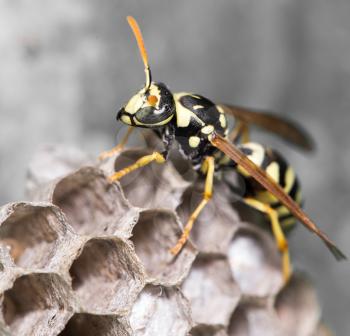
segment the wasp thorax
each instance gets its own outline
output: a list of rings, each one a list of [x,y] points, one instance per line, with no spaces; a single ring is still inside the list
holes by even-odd
[[[118,112],[117,119],[121,120],[123,123],[134,126],[143,127],[156,127],[165,125],[172,119],[175,113],[175,103],[172,94],[163,83],[156,83],[152,82],[148,88],[143,88],[131,98],[123,108]]]

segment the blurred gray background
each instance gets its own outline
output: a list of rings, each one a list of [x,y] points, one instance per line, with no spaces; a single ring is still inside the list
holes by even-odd
[[[154,78],[165,82],[175,91],[185,90],[200,93],[218,102],[229,102],[254,107],[267,108],[297,120],[310,130],[318,143],[318,151],[313,155],[304,155],[289,148],[275,138],[257,133],[256,138],[282,150],[296,168],[303,183],[307,212],[350,254],[350,132],[350,0],[241,0],[155,1],[84,0],[0,0],[0,204],[23,199],[27,164],[34,153],[42,143],[69,143],[95,154],[114,145],[119,125],[115,122],[116,110],[144,83],[144,74],[135,43],[125,19],[126,15],[133,15],[138,19],[144,34]],[[350,268],[348,263],[337,264],[320,242],[301,227],[291,237],[293,264],[307,271],[316,282],[323,306],[325,320],[338,335],[350,335]]]

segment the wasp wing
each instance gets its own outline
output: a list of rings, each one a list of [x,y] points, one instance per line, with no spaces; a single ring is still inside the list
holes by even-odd
[[[251,176],[280,201],[283,205],[287,207],[296,218],[307,228],[321,238],[337,260],[346,259],[346,257],[327,236],[324,232],[319,229],[316,225],[294,201],[291,197],[284,192],[284,191],[270,176],[247,157],[235,146],[226,139],[218,134],[214,133],[211,140],[212,145],[215,146],[248,172]]]
[[[264,111],[260,111],[231,105],[219,104],[217,106],[222,108],[225,114],[230,115],[247,124],[253,124],[261,127],[272,133],[278,135],[287,141],[305,150],[310,151],[314,150],[315,147],[314,142],[310,134],[297,123],[280,116]]]

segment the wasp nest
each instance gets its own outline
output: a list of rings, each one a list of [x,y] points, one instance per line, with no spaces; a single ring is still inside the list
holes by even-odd
[[[241,222],[230,202],[224,184],[217,183],[213,200],[203,212],[196,223],[191,238],[177,257],[173,258],[169,251],[180,235],[183,224],[201,195],[201,183],[193,184],[182,178],[180,162],[162,165],[152,164],[128,175],[119,183],[110,184],[106,177],[114,171],[124,167],[146,153],[142,149],[127,150],[103,163],[95,164],[80,152],[68,148],[46,147],[34,159],[29,168],[28,191],[31,202],[11,203],[0,208],[0,290],[1,296],[0,335],[65,335],[201,336],[289,335],[294,336],[327,335],[327,329],[320,324],[320,310],[314,290],[302,276],[295,275],[287,286],[283,286],[279,254],[271,235],[253,224]]]

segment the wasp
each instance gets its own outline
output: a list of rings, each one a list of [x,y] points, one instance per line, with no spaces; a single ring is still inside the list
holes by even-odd
[[[302,209],[302,195],[299,181],[293,169],[277,151],[249,140],[249,128],[253,125],[259,126],[306,150],[312,149],[313,145],[311,138],[302,128],[295,123],[267,112],[257,111],[225,104],[216,104],[201,95],[187,92],[173,93],[165,84],[153,81],[146,51],[140,29],[135,19],[128,15],[127,20],[134,34],[143,61],[146,78],[145,85],[117,112],[117,120],[130,126],[126,135],[120,144],[110,151],[103,153],[102,157],[110,156],[122,148],[135,127],[152,129],[162,140],[164,147],[163,152],[154,152],[139,159],[133,164],[109,176],[110,181],[117,181],[127,174],[152,162],[161,164],[167,161],[169,151],[176,142],[184,157],[190,161],[194,170],[205,178],[204,192],[201,200],[189,218],[177,243],[170,251],[174,256],[178,254],[188,239],[192,228],[197,218],[212,197],[214,177],[228,169],[233,169],[244,179],[246,186],[242,202],[266,215],[271,225],[271,230],[281,254],[282,271],[285,281],[289,279],[291,272],[290,258],[286,233],[298,220],[308,229],[319,237],[326,245],[338,261],[347,258],[328,237],[310,218]],[[233,130],[229,133],[227,116],[232,116],[236,122]]]

